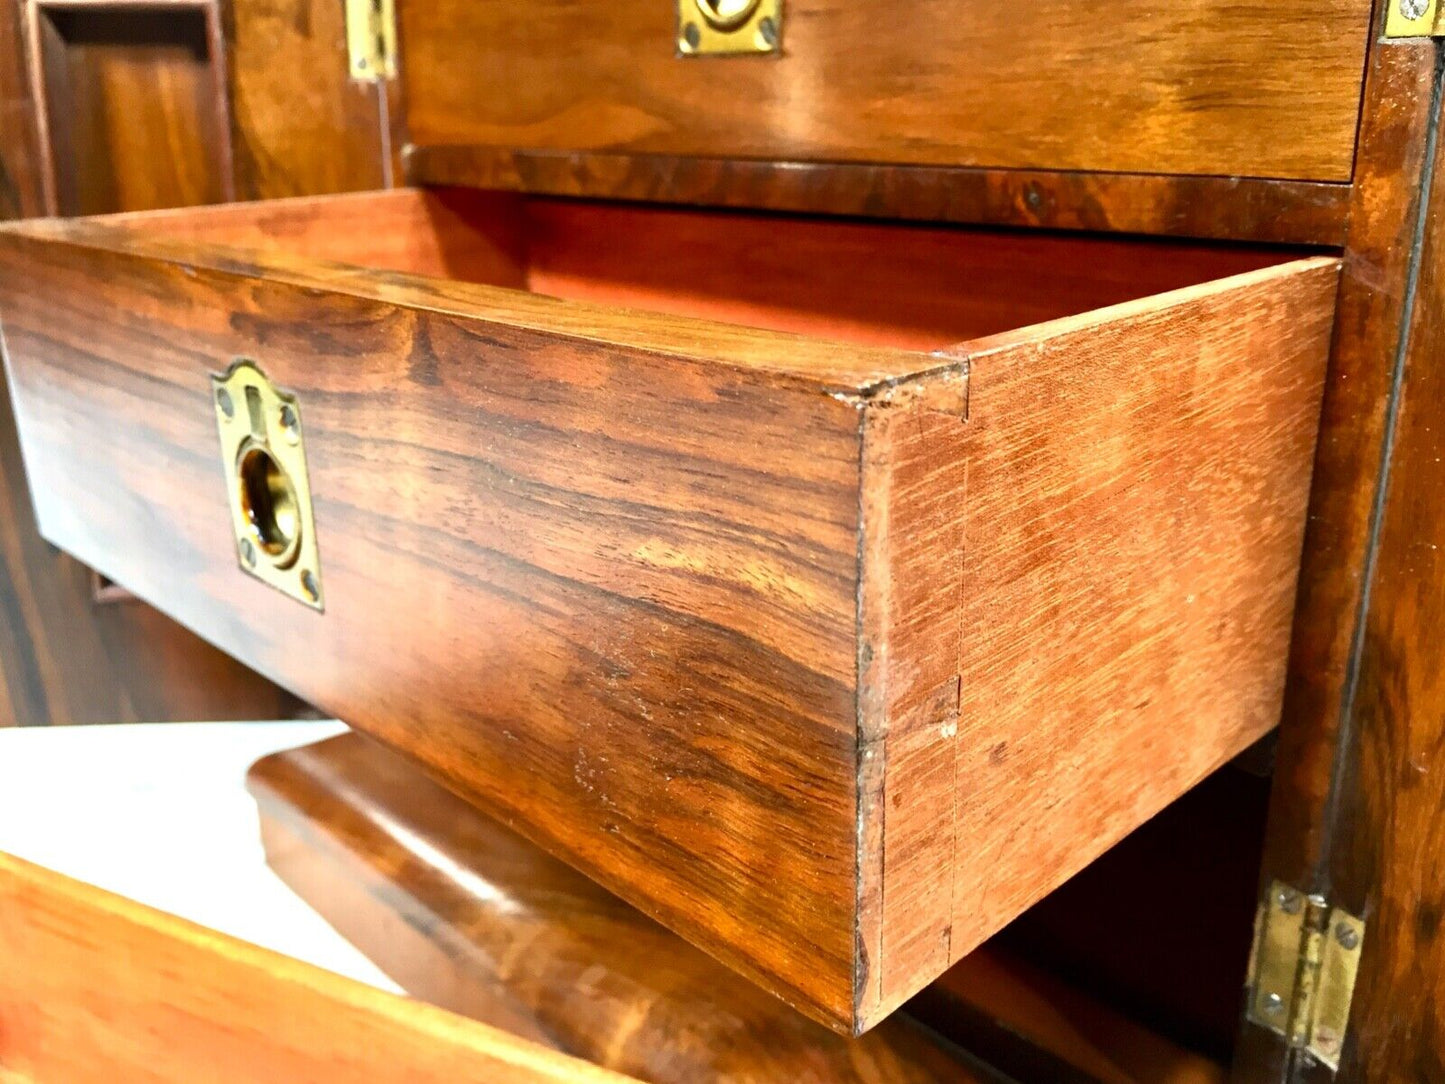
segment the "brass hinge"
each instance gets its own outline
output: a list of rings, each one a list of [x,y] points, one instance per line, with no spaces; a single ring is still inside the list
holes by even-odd
[[[351,75],[353,79],[374,81],[393,78],[396,73],[396,43],[397,39],[394,0],[345,0],[345,14],[347,41]]]
[[[1445,7],[1440,0],[1388,0],[1384,36],[1388,38],[1445,37]]]
[[[1275,880],[1258,907],[1249,971],[1247,1014],[1249,1020],[1284,1037],[1290,1047],[1304,1051],[1331,1070],[1337,1070],[1343,1048],[1365,927],[1364,922],[1317,895],[1308,895]]]

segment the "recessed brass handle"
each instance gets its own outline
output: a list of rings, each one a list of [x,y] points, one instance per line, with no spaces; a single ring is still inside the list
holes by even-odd
[[[323,610],[318,547],[307,471],[299,402],[294,395],[276,388],[253,361],[237,358],[224,374],[212,374],[212,397],[216,416],[238,562],[241,569],[317,610]]]
[[[676,0],[678,9],[678,53],[683,56],[757,54],[771,54],[781,52],[782,0]]]

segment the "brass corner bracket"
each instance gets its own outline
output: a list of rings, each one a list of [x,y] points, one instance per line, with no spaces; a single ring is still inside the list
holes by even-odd
[[[318,547],[305,454],[300,406],[295,396],[275,387],[254,361],[238,357],[224,373],[211,375],[213,404],[217,422],[238,563],[242,570],[318,611],[324,610]]]

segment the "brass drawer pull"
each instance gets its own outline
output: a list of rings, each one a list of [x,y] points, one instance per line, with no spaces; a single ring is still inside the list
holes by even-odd
[[[683,56],[761,54],[773,54],[781,52],[782,0],[678,0],[678,53]]]
[[[238,559],[241,569],[317,610],[323,610],[318,550],[301,427],[300,408],[295,396],[277,389],[253,361],[237,358],[224,374],[212,374],[213,396]]]

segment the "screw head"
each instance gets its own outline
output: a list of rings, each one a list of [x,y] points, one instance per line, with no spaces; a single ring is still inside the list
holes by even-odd
[[[765,17],[758,22],[757,33],[761,41],[769,48],[777,47],[778,38],[777,25],[771,17]]]
[[[1359,946],[1360,940],[1358,932],[1351,926],[1342,922],[1337,925],[1335,929],[1336,939],[1343,949],[1352,951]]]
[[[235,411],[235,407],[234,402],[229,392],[226,388],[222,387],[217,390],[216,397],[217,403],[224,416],[229,419],[234,417]]]
[[[279,421],[287,443],[296,444],[300,441],[299,424],[299,419],[293,407],[285,403],[281,408],[279,414]]]
[[[1284,1005],[1283,998],[1277,993],[1271,992],[1265,995],[1263,1006],[1265,1012],[1271,1015],[1278,1015],[1283,1009]]]
[[[251,541],[247,538],[242,537],[239,541],[239,547],[241,556],[244,563],[249,567],[254,568],[256,563],[257,556],[255,548]]]
[[[1298,913],[1302,909],[1303,900],[1299,893],[1290,889],[1283,889],[1277,894],[1276,901],[1281,911],[1291,915]]]
[[[683,40],[686,46],[691,49],[696,49],[700,43],[700,29],[695,23],[689,23],[684,27],[683,34]]]
[[[1400,0],[1399,7],[1401,14],[1408,20],[1416,20],[1422,17],[1428,9],[1428,0]]]
[[[313,573],[309,569],[301,571],[300,580],[303,591],[312,602],[319,601],[319,586]]]

